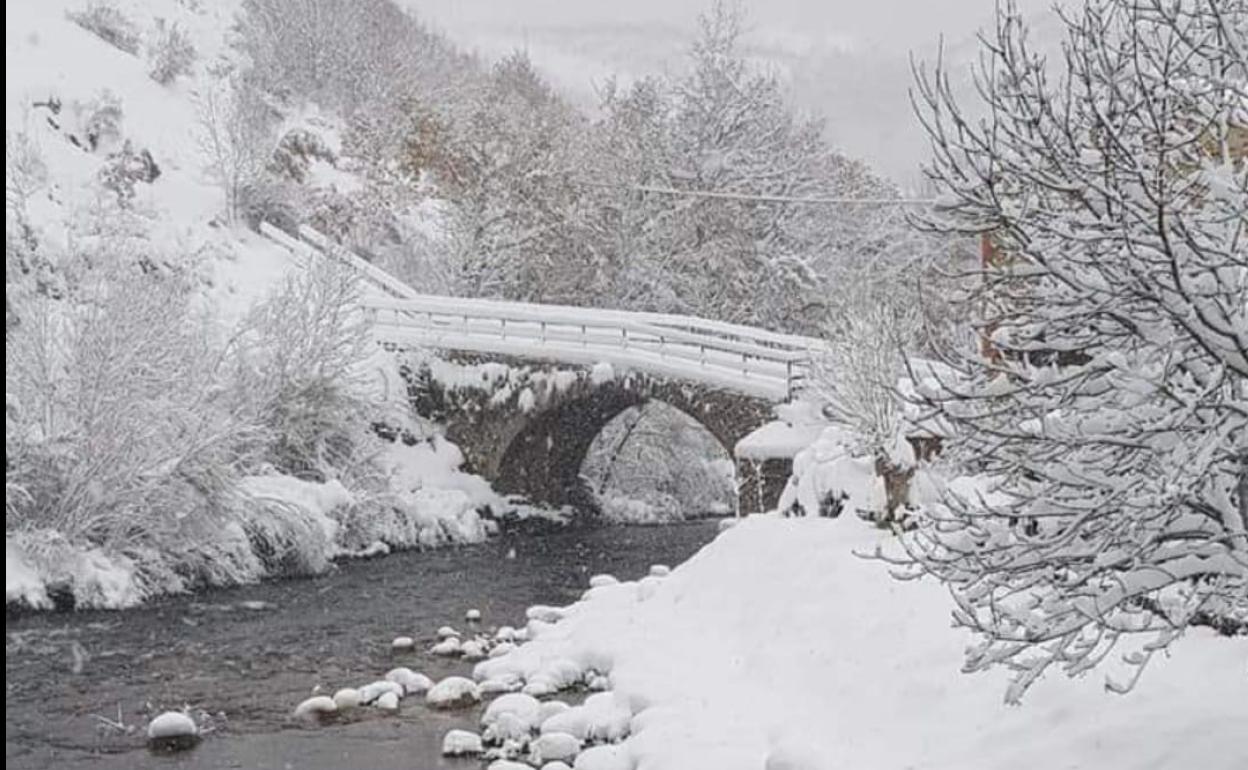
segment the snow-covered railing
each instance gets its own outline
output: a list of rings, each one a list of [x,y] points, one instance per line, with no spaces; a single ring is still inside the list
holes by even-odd
[[[360,303],[373,322],[379,342],[392,347],[409,346],[532,357],[578,364],[608,363],[618,367],[700,382],[775,400],[788,400],[804,387],[811,368],[811,358],[824,344],[815,339],[689,316],[419,294],[404,283],[308,227],[301,228],[297,239],[270,225],[262,223],[260,233],[299,255],[322,254],[352,267],[368,283],[386,296],[366,296]]]

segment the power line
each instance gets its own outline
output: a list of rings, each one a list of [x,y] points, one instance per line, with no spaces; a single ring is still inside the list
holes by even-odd
[[[696,197],[753,202],[786,203],[821,205],[842,205],[847,204],[870,205],[932,205],[936,203],[936,199],[864,198],[830,197],[801,197],[684,189],[646,185],[628,185],[581,181],[582,185],[609,188],[627,189],[639,192],[673,196]]]

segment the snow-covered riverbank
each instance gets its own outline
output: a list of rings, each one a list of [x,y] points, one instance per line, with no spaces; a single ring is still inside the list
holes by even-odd
[[[1105,691],[1102,671],[1078,680],[1051,677],[1036,684],[1019,707],[1004,706],[1005,674],[959,674],[967,633],[949,628],[951,601],[937,584],[893,581],[882,564],[854,557],[852,551],[867,552],[890,536],[853,519],[785,519],[760,515],[740,522],[669,576],[591,589],[557,624],[530,622],[534,640],[507,656],[477,665],[478,679],[516,673],[531,682],[571,661],[582,670],[608,671],[617,702],[632,711],[632,731],[617,766],[626,770],[829,770],[833,768],[1015,768],[1192,768],[1232,770],[1248,766],[1248,746],[1242,731],[1248,720],[1248,638],[1220,638],[1200,628],[1176,645],[1170,658],[1153,662],[1134,691],[1122,697]]]

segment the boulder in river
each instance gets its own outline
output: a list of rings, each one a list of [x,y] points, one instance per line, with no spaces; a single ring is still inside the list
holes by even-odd
[[[337,705],[330,696],[313,696],[302,701],[295,709],[294,713],[296,717],[307,719],[322,719],[337,712]]]
[[[190,716],[182,712],[169,711],[160,714],[149,723],[147,733],[149,747],[157,751],[178,751],[191,748],[198,743],[200,738],[198,726]]]
[[[442,749],[442,755],[451,757],[468,756],[480,755],[484,749],[481,737],[477,734],[466,730],[454,729],[446,733],[443,740]]]
[[[444,679],[435,684],[426,694],[426,702],[435,709],[450,709],[468,707],[480,701],[480,693],[478,685],[472,680],[461,676],[452,676]]]

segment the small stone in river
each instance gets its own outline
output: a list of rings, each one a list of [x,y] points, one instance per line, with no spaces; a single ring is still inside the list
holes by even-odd
[[[418,694],[426,692],[433,684],[432,680],[427,676],[405,667],[401,667],[390,670],[385,676],[386,680],[397,684],[403,688],[404,694]]]
[[[415,646],[415,642],[413,638],[406,636],[402,636],[395,638],[392,642],[392,649],[398,651],[405,651],[410,650]]]
[[[458,636],[459,634],[452,626],[443,626],[437,630],[437,635],[439,639],[442,639]]]
[[[510,642],[502,642],[489,650],[488,657],[493,658],[500,657],[509,653],[516,649],[516,645]]]
[[[405,693],[405,689],[403,685],[389,680],[377,680],[359,689],[362,703],[368,704],[380,698],[383,694],[392,693],[397,697],[402,697]]]
[[[394,691],[386,692],[379,696],[375,703],[376,707],[386,711],[397,711],[399,707],[399,697]]]
[[[486,658],[486,648],[483,642],[476,640],[471,640],[463,644],[460,650],[465,660],[470,661],[478,661]]]
[[[553,761],[541,765],[540,770],[573,770],[573,767],[561,761]]]
[[[478,685],[470,679],[458,676],[452,676],[444,679],[435,684],[426,694],[426,701],[430,706],[440,709],[449,709],[465,707],[477,703],[480,699],[480,691]]]
[[[599,574],[591,577],[589,581],[589,586],[592,588],[596,588],[604,586],[618,584],[619,580],[613,576],[608,574]]]
[[[481,737],[475,733],[460,729],[452,729],[444,737],[442,748],[442,755],[451,757],[480,755],[484,749]]]
[[[507,759],[498,759],[487,766],[486,770],[533,770],[532,766],[526,763]]]
[[[543,733],[529,745],[534,762],[573,760],[580,751],[582,746],[581,740],[571,734],[559,732]]]
[[[296,717],[305,718],[322,718],[337,711],[337,706],[332,698],[328,696],[313,696],[300,703],[295,709],[294,713]]]
[[[466,620],[469,622],[479,622],[483,616],[479,609],[468,609],[465,614]]]
[[[432,646],[429,650],[430,653],[441,656],[454,656],[460,654],[462,647],[460,640],[456,637],[451,636],[446,638]]]
[[[495,632],[495,639],[499,642],[514,642],[516,638],[516,629],[511,626],[502,626]]]
[[[332,699],[338,710],[343,710],[358,707],[362,702],[362,697],[358,689],[352,688],[343,688],[334,693]]]
[[[171,711],[160,714],[149,723],[147,732],[149,745],[154,751],[178,751],[192,748],[199,741],[199,730],[193,719],[185,713]]]
[[[668,565],[656,564],[650,567],[649,572],[650,576],[657,577],[665,577],[671,574],[671,569]]]
[[[479,684],[479,688],[480,692],[483,696],[518,691],[522,686],[522,681],[514,677],[497,677],[487,679]]]

